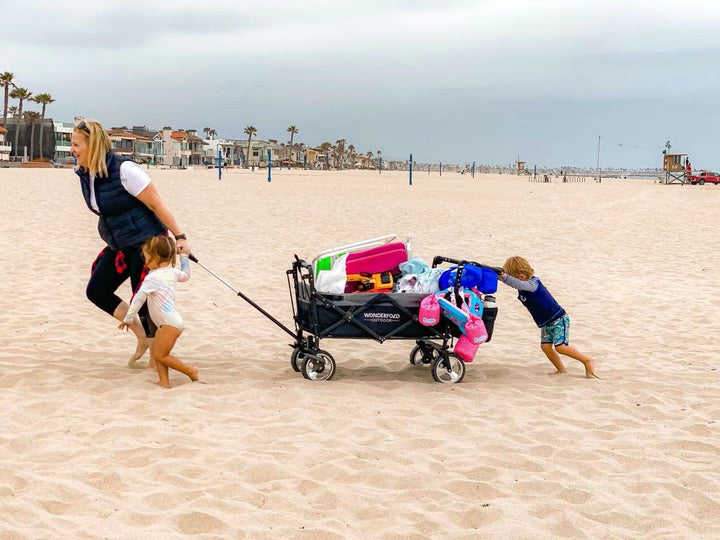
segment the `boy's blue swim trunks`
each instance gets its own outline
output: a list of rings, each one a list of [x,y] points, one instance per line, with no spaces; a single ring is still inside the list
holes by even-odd
[[[564,316],[557,318],[541,328],[541,343],[551,343],[556,346],[561,345],[568,345],[569,343],[570,320],[568,315],[564,315]]]

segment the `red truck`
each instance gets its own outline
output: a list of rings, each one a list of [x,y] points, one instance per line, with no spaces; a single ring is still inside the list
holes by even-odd
[[[687,175],[687,181],[694,185],[697,184],[704,185],[702,184],[709,183],[720,184],[720,175],[714,172],[707,171],[703,171],[698,174],[691,174]]]

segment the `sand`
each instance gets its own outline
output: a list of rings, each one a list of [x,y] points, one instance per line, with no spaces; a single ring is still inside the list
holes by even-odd
[[[178,372],[171,373],[171,391],[154,387],[152,373],[127,368],[134,339],[84,298],[91,261],[103,246],[72,171],[0,169],[0,411],[0,538],[175,538],[193,534],[208,538],[559,538],[720,538],[720,364],[719,186],[664,186],[649,180],[607,180],[602,183],[534,183],[512,176],[415,173],[411,188],[406,173],[274,171],[271,184],[264,171],[228,171],[219,182],[215,170],[149,171],[162,196],[183,227],[199,259],[286,324],[293,324],[286,275],[294,253],[309,259],[326,248],[389,233],[412,237],[413,253],[429,261],[437,254],[499,264],[515,253],[526,257],[572,318],[571,343],[596,359],[600,380],[585,380],[580,363],[567,359],[567,375],[548,377],[552,367],[539,349],[539,332],[513,290],[502,285],[497,296],[499,313],[492,342],[482,346],[460,385],[435,384],[427,368],[407,362],[414,341],[325,340],[322,345],[337,358],[337,375],[328,382],[309,382],[290,368],[290,337],[197,265],[190,282],[179,286],[178,305],[188,325],[175,350],[184,361],[198,366],[204,384],[191,383]]]

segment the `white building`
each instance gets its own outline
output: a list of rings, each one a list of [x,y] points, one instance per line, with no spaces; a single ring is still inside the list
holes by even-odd
[[[233,167],[241,165],[242,161],[241,157],[242,151],[241,141],[215,138],[204,139],[204,149],[205,155],[204,160],[204,164],[217,166],[218,162],[218,149],[221,149],[223,158],[223,165],[227,165]]]
[[[54,161],[57,163],[64,163],[70,161],[74,161],[73,157],[70,153],[71,137],[75,123],[61,122],[54,122],[55,146],[55,150]]]
[[[9,161],[10,158],[11,146],[8,140],[6,143],[6,139],[8,132],[4,127],[0,126],[0,161]]]

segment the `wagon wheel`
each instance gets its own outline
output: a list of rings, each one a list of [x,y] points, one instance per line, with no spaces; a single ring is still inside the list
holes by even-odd
[[[428,345],[416,345],[412,350],[410,354],[410,363],[414,365],[419,365],[430,364],[434,359],[438,358],[440,354],[436,348]]]
[[[433,377],[435,381],[445,384],[455,384],[461,382],[465,374],[465,364],[459,356],[452,352],[442,351],[432,362],[431,368]]]
[[[304,360],[301,364],[300,368],[303,375],[306,379],[317,381],[322,381],[331,379],[334,374],[336,366],[335,360],[331,354],[322,350],[316,350],[311,353],[309,352],[304,355]]]
[[[305,354],[299,347],[295,347],[292,353],[290,362],[291,362],[292,369],[296,372],[300,372],[302,363],[305,361]]]

